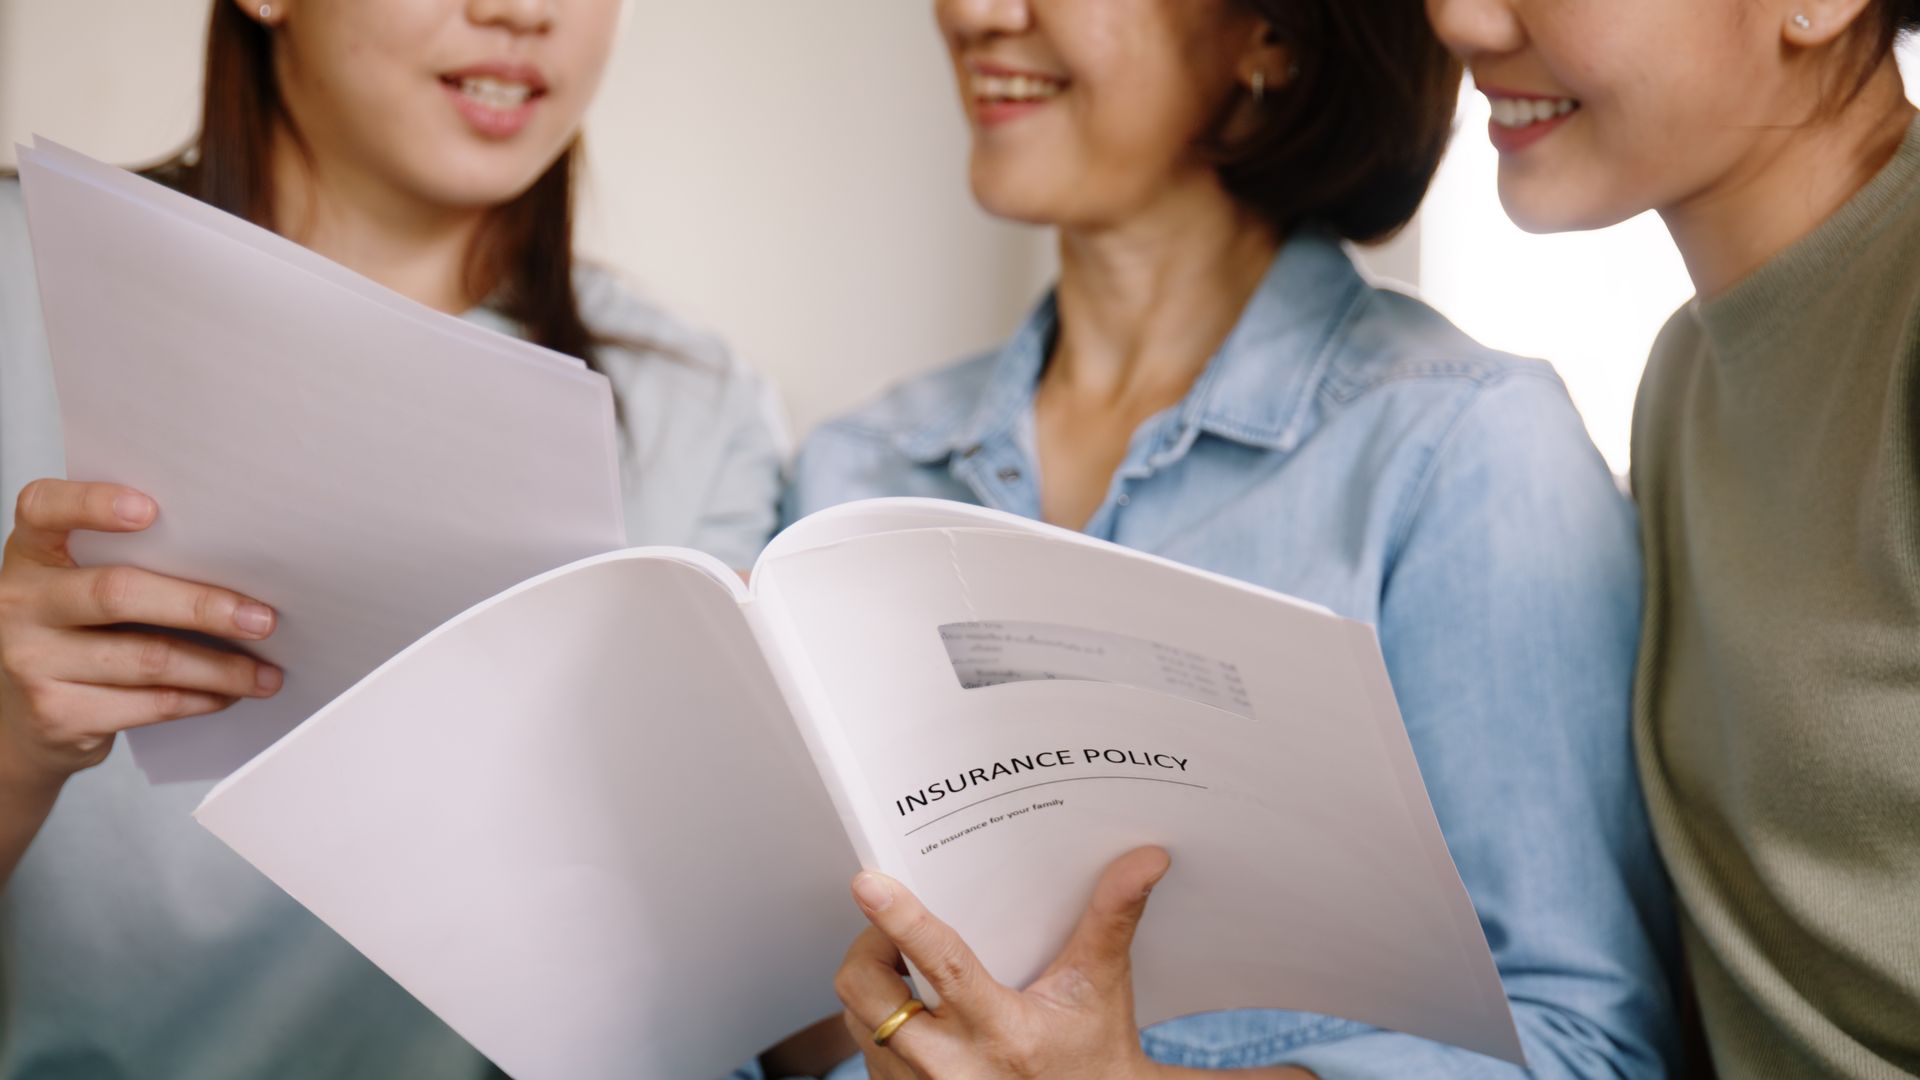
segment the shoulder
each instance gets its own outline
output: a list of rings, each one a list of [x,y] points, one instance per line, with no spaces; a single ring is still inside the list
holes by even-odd
[[[971,429],[984,403],[998,366],[998,354],[988,353],[903,381],[862,406],[819,425],[803,442],[792,466],[784,507],[788,520],[852,499],[890,495],[916,495],[924,497],[965,497],[953,487],[944,464],[962,432]]]
[[[809,445],[819,441],[892,448],[912,439],[957,431],[978,411],[987,392],[999,355],[989,351],[896,383],[865,403],[822,424],[807,441]]]
[[[660,423],[670,416],[703,424],[737,425],[742,422],[779,427],[771,383],[735,355],[718,336],[681,319],[627,286],[614,273],[596,266],[581,266],[575,273],[576,296],[584,322],[601,343],[595,350],[595,359],[611,380],[628,416],[645,415]]]
[[[21,185],[16,177],[0,175],[0,352],[11,353],[29,341],[40,342],[43,338],[37,279]]]
[[[17,176],[9,173],[0,173],[0,234],[10,234],[14,229],[24,229],[24,198],[20,181]]]
[[[1578,458],[1581,475],[1607,475],[1561,378],[1546,361],[1513,355],[1481,344],[1419,299],[1391,289],[1366,286],[1350,308],[1336,353],[1319,388],[1319,422],[1365,425],[1375,442],[1390,443],[1424,466],[1398,475],[1419,477],[1435,466],[1463,456],[1511,457],[1502,468],[1527,468],[1532,448],[1547,440],[1568,450],[1549,459],[1559,468]]]
[[[1631,513],[1607,464],[1593,444],[1563,381],[1548,363],[1499,351],[1477,342],[1424,302],[1395,290],[1369,287],[1354,305],[1342,349],[1321,390],[1328,410],[1346,409],[1371,418],[1379,438],[1393,440],[1417,466],[1403,473],[1397,534],[1402,535],[1420,519],[1437,513],[1472,518],[1478,530],[1545,517],[1602,529],[1609,543],[1630,543]]]
[[[1367,285],[1360,293],[1347,318],[1338,358],[1331,366],[1322,392],[1341,402],[1371,394],[1394,392],[1450,398],[1463,407],[1485,388],[1516,381],[1561,387],[1559,378],[1547,362],[1502,352],[1481,344],[1419,298],[1391,288]]]
[[[0,176],[0,287],[12,291],[24,272],[26,282],[32,282],[32,265],[24,198],[21,185],[16,176]]]

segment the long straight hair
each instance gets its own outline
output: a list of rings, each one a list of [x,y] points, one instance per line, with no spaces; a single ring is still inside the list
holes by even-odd
[[[207,40],[200,133],[187,151],[147,172],[193,197],[269,229],[275,225],[271,148],[277,125],[289,133],[303,153],[308,152],[281,93],[275,70],[272,30],[247,16],[230,0],[213,0]],[[577,138],[529,189],[489,213],[467,255],[463,281],[470,295],[486,298],[491,306],[520,325],[529,341],[581,359],[598,370],[593,347],[600,343],[581,316],[573,280],[573,191],[582,151]]]

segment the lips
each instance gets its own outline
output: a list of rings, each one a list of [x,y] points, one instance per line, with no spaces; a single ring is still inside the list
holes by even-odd
[[[1582,107],[1578,99],[1565,96],[1517,91],[1483,85],[1479,88],[1488,98],[1491,108],[1489,136],[1497,150],[1503,154],[1517,154],[1543,139],[1578,114]]]
[[[975,61],[966,65],[968,93],[972,100],[974,117],[982,127],[995,127],[1040,111],[1064,94],[1071,80],[1045,72],[1020,69],[989,62]]]
[[[477,133],[490,138],[507,138],[523,129],[531,120],[537,102],[548,93],[548,83],[540,71],[531,65],[504,61],[491,61],[441,74],[440,80],[458,112]]]

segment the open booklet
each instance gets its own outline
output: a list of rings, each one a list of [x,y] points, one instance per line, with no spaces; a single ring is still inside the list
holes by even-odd
[[[847,890],[861,865],[897,876],[961,932],[997,979],[1018,986],[1034,978],[1065,943],[1104,865],[1139,844],[1165,845],[1174,867],[1155,893],[1133,950],[1140,1022],[1254,1005],[1335,1014],[1521,1062],[1517,1034],[1485,939],[1432,814],[1371,628],[1275,593],[993,511],[917,499],[854,503],[802,520],[773,541],[745,587],[729,569],[691,550],[640,549],[593,557],[521,584],[465,612],[402,652],[207,795],[197,819],[358,947],[508,1072],[527,1078],[714,1076],[837,1007],[830,979],[862,923]]]

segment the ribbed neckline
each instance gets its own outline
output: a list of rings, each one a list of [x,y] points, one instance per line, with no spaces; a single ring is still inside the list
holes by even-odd
[[[1840,269],[1878,232],[1901,206],[1920,194],[1920,116],[1914,117],[1891,161],[1860,191],[1814,231],[1788,247],[1719,297],[1694,301],[1693,309],[1710,344],[1721,356],[1740,356],[1773,335],[1776,328],[1793,318],[1804,304],[1834,286]]]

